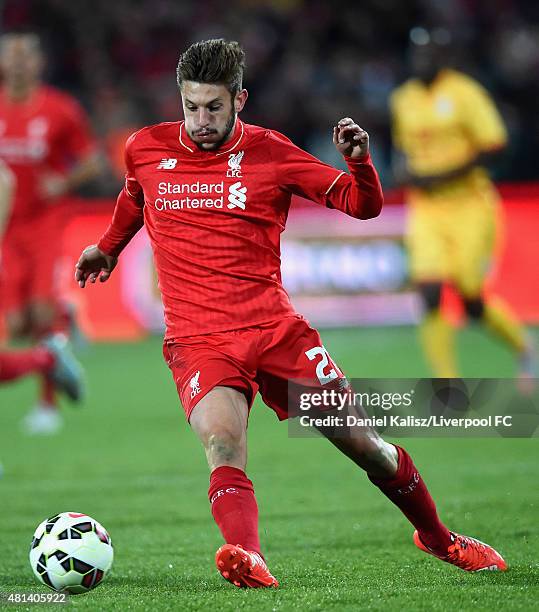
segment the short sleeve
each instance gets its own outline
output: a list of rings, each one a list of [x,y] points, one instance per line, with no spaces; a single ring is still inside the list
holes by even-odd
[[[329,166],[295,145],[287,138],[278,132],[268,131],[267,135],[269,148],[279,187],[284,190],[303,197],[321,204],[325,204],[326,197],[340,177],[347,173]]]
[[[505,126],[500,114],[497,109],[494,102],[486,90],[479,84],[471,79],[467,79],[463,91],[463,121],[469,134],[477,148],[482,151],[503,147],[507,141],[507,134]]]
[[[92,152],[96,147],[95,141],[91,133],[89,121],[87,115],[79,103],[75,100],[71,98],[65,98],[62,110],[64,140],[64,144],[70,156],[74,158],[80,158]]]

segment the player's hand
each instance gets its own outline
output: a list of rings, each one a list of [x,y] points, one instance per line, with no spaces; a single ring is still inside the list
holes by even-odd
[[[84,288],[87,282],[95,283],[98,278],[102,282],[106,282],[117,264],[117,258],[107,254],[102,251],[95,245],[89,245],[82,253],[76,265],[75,274],[75,279],[81,288]]]
[[[69,189],[69,184],[67,178],[60,174],[47,174],[41,177],[39,186],[41,194],[45,199],[55,199],[67,193]]]
[[[351,118],[347,117],[340,120],[333,130],[333,142],[338,151],[344,156],[355,158],[361,157],[365,155],[369,152],[369,134],[357,124]]]

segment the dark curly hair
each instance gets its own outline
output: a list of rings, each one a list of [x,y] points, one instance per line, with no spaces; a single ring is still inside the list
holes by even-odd
[[[238,42],[221,39],[212,39],[192,44],[180,57],[177,68],[177,82],[180,89],[184,81],[192,81],[201,83],[224,84],[233,96],[242,89],[243,72],[245,65],[245,54]]]

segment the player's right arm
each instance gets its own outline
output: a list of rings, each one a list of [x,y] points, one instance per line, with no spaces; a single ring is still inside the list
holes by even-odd
[[[106,282],[116,266],[119,255],[136,233],[140,230],[144,223],[143,207],[144,203],[143,191],[135,176],[131,153],[134,134],[127,140],[125,157],[127,172],[124,186],[117,199],[116,205],[110,225],[97,244],[88,246],[82,253],[76,266],[75,278],[81,288],[85,288],[86,282],[95,283],[98,278],[102,282]]]

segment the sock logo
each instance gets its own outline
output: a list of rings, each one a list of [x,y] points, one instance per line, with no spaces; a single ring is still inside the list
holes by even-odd
[[[211,497],[210,502],[212,504],[219,498],[223,496],[228,493],[229,494],[238,494],[238,490],[234,487],[229,487],[225,489],[220,489]]]
[[[396,491],[400,494],[407,494],[413,492],[416,488],[420,478],[418,472],[414,472],[412,476],[412,478],[408,486],[406,487],[400,488]]]

